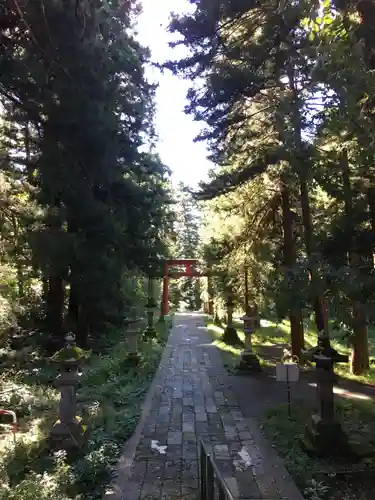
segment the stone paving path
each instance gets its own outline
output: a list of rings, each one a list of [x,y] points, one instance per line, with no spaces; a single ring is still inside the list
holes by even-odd
[[[178,314],[155,381],[152,403],[144,424],[129,477],[121,479],[121,500],[197,500],[199,496],[198,480],[199,470],[198,452],[200,438],[204,441],[212,452],[218,466],[235,498],[245,499],[290,500],[303,500],[279,458],[263,438],[254,419],[245,419],[237,403],[226,371],[222,364],[220,353],[211,344],[211,338],[204,325],[204,316],[197,314]]]

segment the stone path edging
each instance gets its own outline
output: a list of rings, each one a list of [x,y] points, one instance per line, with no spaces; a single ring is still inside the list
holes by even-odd
[[[142,431],[148,416],[151,410],[153,398],[163,378],[163,371],[172,351],[172,347],[169,342],[172,330],[169,333],[168,340],[164,348],[161,359],[153,380],[144,400],[141,406],[141,414],[134,432],[132,436],[126,441],[120,458],[117,464],[113,481],[104,495],[103,500],[123,500],[123,496],[126,484],[129,478],[137,447],[142,437]]]

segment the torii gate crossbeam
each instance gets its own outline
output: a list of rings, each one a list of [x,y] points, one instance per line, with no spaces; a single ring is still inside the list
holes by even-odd
[[[197,271],[192,267],[198,263],[198,259],[171,259],[166,261],[165,260],[164,271],[163,283],[162,304],[162,316],[168,314],[169,308],[168,304],[169,284],[169,278],[192,277],[203,277],[208,275]],[[185,267],[185,271],[170,273],[168,269],[172,266],[181,266]]]

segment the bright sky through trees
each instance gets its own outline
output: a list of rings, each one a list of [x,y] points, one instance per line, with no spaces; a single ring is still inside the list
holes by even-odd
[[[159,136],[158,150],[162,160],[173,172],[173,181],[176,185],[180,181],[192,185],[204,179],[211,164],[206,158],[207,152],[203,144],[193,142],[195,136],[199,133],[201,125],[193,121],[191,117],[184,114],[183,108],[187,102],[185,98],[189,83],[167,72],[163,74],[153,68],[148,68],[148,74],[149,78],[159,83],[156,99],[157,104],[156,129]],[[153,61],[162,62],[168,59],[176,59],[183,55],[180,50],[169,48],[168,43],[172,38],[167,32],[168,19],[171,11],[182,12],[187,11],[190,6],[187,0],[142,0],[143,13],[138,24],[138,37],[141,43],[150,47],[152,54]]]

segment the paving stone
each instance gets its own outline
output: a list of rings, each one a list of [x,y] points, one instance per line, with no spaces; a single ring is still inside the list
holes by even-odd
[[[182,456],[182,445],[168,445],[168,447],[166,451],[166,455],[162,455],[168,459],[172,460],[176,459],[180,459]]]
[[[182,449],[182,458],[185,460],[189,459],[192,460],[197,460],[198,456],[197,446],[192,444],[188,444],[184,443]]]
[[[182,444],[182,435],[181,431],[173,431],[168,433],[167,444],[170,445],[178,445]]]
[[[214,455],[217,465],[229,488],[236,498],[250,498],[279,500],[281,496],[279,489],[283,489],[283,480],[275,478],[278,470],[270,465],[257,445],[258,437],[254,439],[255,431],[248,427],[231,387],[232,381],[222,365],[219,350],[203,347],[210,338],[204,328],[196,328],[197,321],[201,325],[201,319],[192,317],[178,328],[172,330],[161,369],[158,373],[152,407],[144,425],[141,440],[137,447],[135,463],[123,492],[123,500],[199,500],[199,463],[198,459],[200,439],[204,439],[207,450]],[[248,451],[252,461],[251,470],[236,471],[233,462],[240,459],[238,453],[243,447]],[[151,449],[151,440],[157,440],[166,453]],[[293,494],[293,500],[297,500],[298,495]],[[283,495],[292,500],[291,495]]]
[[[252,472],[248,470],[241,471],[236,471],[235,475],[236,475],[237,482],[239,491],[239,499],[247,499],[251,498],[255,499],[262,498],[259,488],[257,484],[256,479]]]
[[[184,423],[194,423],[195,419],[195,415],[193,411],[184,411],[182,415],[182,419]]]
[[[248,430],[248,427],[245,421],[236,421],[235,424],[238,431],[244,431]]]
[[[182,427],[182,431],[185,433],[194,433],[195,431],[195,427],[193,423],[188,422],[184,422]]]
[[[196,445],[197,443],[197,434],[196,436],[195,432],[184,432],[183,435],[183,440],[182,440],[185,445],[185,443],[187,444]]]
[[[232,494],[235,498],[238,498],[239,494],[239,488],[237,480],[235,477],[225,477],[225,481],[228,487]],[[271,500],[277,500],[277,498],[275,498]],[[257,500],[259,499],[255,499],[253,500]]]
[[[196,480],[196,482],[185,484],[182,485],[181,490],[181,499],[184,500],[198,500],[199,497],[198,492],[198,483]]]
[[[154,484],[150,483],[144,483],[141,490],[140,496],[140,500],[159,500],[161,495],[161,485]]]
[[[225,436],[228,441],[232,441],[240,438],[239,437],[236,427],[226,426],[224,426]]]
[[[167,460],[165,463],[164,474],[164,478],[165,480],[172,479],[180,481],[182,474],[182,460],[180,459],[176,459],[174,460]]]
[[[131,479],[134,483],[138,483],[142,484],[146,473],[147,465],[147,460],[137,460],[137,461],[133,463],[131,469],[130,473],[131,475]]]
[[[123,496],[122,494],[120,500],[140,500],[141,490],[142,483],[133,482],[132,480],[131,480],[127,482],[126,487],[126,492]]]
[[[228,445],[224,445],[220,444],[221,445],[214,445],[213,450],[214,448],[214,455],[215,459],[220,460],[227,459],[231,458],[229,456],[229,450]]]

